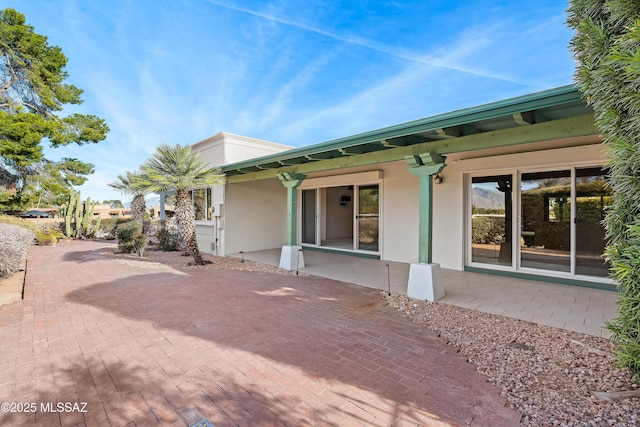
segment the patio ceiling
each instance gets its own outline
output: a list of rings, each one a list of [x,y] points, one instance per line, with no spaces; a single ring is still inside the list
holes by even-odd
[[[435,152],[448,153],[470,150],[477,139],[468,137],[554,122],[560,122],[566,119],[584,118],[593,114],[575,85],[571,85],[448,113],[308,146],[297,148],[279,153],[223,166],[222,169],[230,182],[235,182],[272,177],[278,173],[296,171],[302,168],[306,171],[315,170],[313,163],[317,163],[319,171],[328,161],[339,160],[330,163],[338,165],[348,165],[350,157],[367,154],[370,159],[380,161],[387,159],[384,152],[393,150],[400,155],[406,152],[410,147],[432,145]],[[570,124],[572,128],[584,123],[593,121],[590,119]],[[588,133],[594,133],[593,125],[588,125]],[[397,157],[392,156],[386,161],[391,161]]]

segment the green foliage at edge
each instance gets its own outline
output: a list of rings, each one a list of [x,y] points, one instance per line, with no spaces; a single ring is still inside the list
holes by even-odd
[[[576,79],[595,112],[596,125],[604,137],[610,158],[610,185],[613,191],[614,201],[605,221],[608,244],[606,255],[612,264],[611,275],[616,281],[620,292],[618,317],[606,324],[618,346],[618,360],[620,365],[628,368],[635,379],[640,381],[640,6],[637,1],[625,0],[572,0],[569,10],[568,25],[577,31],[570,45],[577,61]]]
[[[65,69],[68,60],[59,47],[49,45],[47,37],[36,33],[31,25],[27,25],[25,16],[14,9],[8,8],[0,11],[0,179],[0,211],[20,211],[33,197],[10,189],[14,186],[20,189],[29,187],[28,178],[40,174],[48,162],[43,156],[42,141],[46,139],[54,147],[75,143],[80,145],[98,142],[106,138],[109,129],[104,120],[92,115],[74,114],[64,117],[56,115],[67,104],[82,104],[82,90],[63,81],[69,77]],[[66,193],[55,186],[63,185],[67,190],[73,185],[80,185],[87,179],[83,176],[93,172],[93,166],[74,159],[64,159],[56,164],[56,171],[48,170],[49,174],[53,173],[55,179],[31,183],[33,189],[53,184],[49,191],[57,197]]]

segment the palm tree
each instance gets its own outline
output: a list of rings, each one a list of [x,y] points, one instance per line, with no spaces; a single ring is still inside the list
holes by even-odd
[[[133,199],[131,203],[131,213],[135,221],[139,222],[142,226],[144,218],[144,214],[146,210],[145,201],[145,195],[149,193],[137,180],[139,173],[127,171],[124,175],[118,175],[117,180],[108,184],[111,187],[115,189],[120,190],[123,194],[133,196]]]
[[[222,183],[224,179],[219,168],[209,166],[199,157],[198,153],[192,153],[190,146],[161,144],[151,158],[144,162],[140,169],[136,182],[148,191],[157,193],[170,191],[175,192],[175,216],[183,245],[194,259],[195,264],[202,265],[204,263],[197,245],[195,230],[195,216],[190,192],[191,188]]]

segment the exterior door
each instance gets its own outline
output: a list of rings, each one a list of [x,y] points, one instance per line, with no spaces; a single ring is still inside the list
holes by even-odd
[[[492,265],[512,266],[512,238],[513,232],[512,228],[513,214],[513,176],[509,174],[473,177],[471,187],[472,198],[471,227],[471,262]]]
[[[572,192],[571,177],[571,170],[559,170],[542,172],[522,173],[520,181],[520,210],[521,214],[520,227],[520,267],[529,268],[567,272],[571,272],[571,196]]]
[[[379,252],[379,187],[376,183],[375,185],[357,186],[358,194],[357,198],[358,202],[357,211],[355,221],[357,229],[356,238],[356,250]]]
[[[302,190],[302,243],[313,244],[317,244],[317,222],[316,195],[317,189],[310,189],[308,190]]]
[[[474,266],[513,271],[530,271],[535,270],[552,275],[607,277],[609,268],[602,255],[605,245],[604,228],[602,224],[606,208],[611,204],[611,192],[607,185],[606,173],[600,167],[568,168],[548,171],[528,171],[470,177],[471,196],[470,265]]]
[[[602,222],[604,218],[606,208],[612,204],[611,188],[606,185],[606,173],[600,168],[581,168],[576,170],[575,237],[575,270],[576,274],[607,277],[610,265],[601,257],[605,247],[605,231]]]

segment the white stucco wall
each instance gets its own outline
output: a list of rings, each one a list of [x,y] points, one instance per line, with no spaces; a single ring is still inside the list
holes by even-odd
[[[286,244],[287,232],[287,198],[286,189],[278,179],[273,179],[256,181],[244,183],[228,184],[225,189],[224,235],[225,233],[224,249],[225,255],[234,253],[276,248]]]
[[[407,162],[399,162],[384,164],[382,169],[384,174],[382,189],[383,194],[382,219],[382,259],[391,261],[406,262],[417,262],[418,256],[418,219],[419,197],[419,184],[418,177],[413,175],[409,172]]]
[[[247,251],[280,246],[282,238],[286,238],[286,229],[281,237],[277,228],[271,227],[272,223],[263,227],[268,231],[260,230],[260,221],[269,221],[271,213],[274,209],[267,207],[268,196],[262,194],[255,198],[251,189],[245,189],[240,183],[238,188],[221,185],[213,186],[212,200],[214,207],[222,211],[215,214],[211,222],[196,222],[196,237],[200,251],[220,255],[224,255],[242,250]],[[201,158],[212,166],[219,166],[285,151],[294,147],[258,139],[222,132],[192,145],[192,150],[199,153]],[[264,218],[255,216],[257,208],[249,205],[254,201],[262,203]],[[272,188],[269,184],[260,181],[248,185],[256,189]],[[279,188],[274,189],[277,195],[285,188],[278,182]],[[283,206],[286,215],[286,191]],[[241,223],[243,218],[249,218],[245,224]],[[227,194],[231,194],[231,201],[227,200]],[[238,194],[248,195],[246,199]],[[275,195],[272,201],[279,199]],[[229,234],[229,224],[232,228]],[[277,242],[270,246],[270,242]],[[226,246],[230,241],[230,247]]]
[[[464,268],[465,226],[465,189],[464,180],[465,174],[499,171],[511,172],[518,170],[527,170],[532,171],[560,167],[585,166],[593,166],[602,164],[605,160],[602,150],[603,145],[588,145],[584,146],[506,155],[494,155],[487,157],[468,159],[463,159],[461,155],[452,155],[447,158],[447,166],[441,174],[444,183],[434,186],[433,262],[438,263],[444,268],[460,270]]]
[[[191,146],[193,150],[199,152],[201,157],[210,164],[214,166],[220,166],[268,155],[288,150],[294,147],[268,141],[222,132]]]

